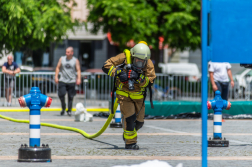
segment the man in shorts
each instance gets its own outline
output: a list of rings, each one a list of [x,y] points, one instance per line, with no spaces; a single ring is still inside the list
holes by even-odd
[[[16,64],[13,60],[13,56],[12,55],[8,55],[7,58],[7,62],[4,63],[2,67],[2,72],[5,73],[5,86],[6,90],[5,94],[7,101],[7,106],[11,106],[11,101],[12,91],[15,84],[14,79],[15,79],[15,75],[20,72],[20,68],[18,67],[17,62]]]
[[[68,109],[67,113],[70,117],[71,115],[72,105],[74,96],[76,95],[75,84],[79,85],[81,82],[81,73],[79,60],[77,58],[73,57],[74,51],[73,52],[73,47],[68,47],[66,50],[66,55],[61,57],[58,62],[55,72],[55,82],[59,84],[58,91],[58,95],[60,99],[62,108],[61,115],[64,115],[66,108],[65,97],[66,91],[68,94]],[[61,76],[59,80],[58,78],[59,72],[61,72]],[[77,73],[77,79],[76,76],[76,71]]]

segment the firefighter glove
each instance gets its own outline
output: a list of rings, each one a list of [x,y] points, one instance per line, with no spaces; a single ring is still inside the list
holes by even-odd
[[[132,70],[128,70],[128,78],[131,79],[137,80],[139,77],[139,75],[136,71]]]
[[[115,75],[118,76],[121,82],[125,82],[128,81],[128,77],[126,72],[124,71],[123,70],[123,69],[119,67],[120,68],[117,68],[116,72],[115,70]]]
[[[142,74],[141,73],[139,77],[136,81],[139,83],[143,83],[145,79],[145,76]]]

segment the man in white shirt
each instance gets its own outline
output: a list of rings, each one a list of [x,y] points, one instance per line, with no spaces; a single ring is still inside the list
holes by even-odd
[[[230,83],[233,89],[234,85],[234,83],[231,70],[231,66],[230,63],[217,63],[209,62],[209,75],[212,86],[214,92],[218,90],[221,92],[221,96],[223,100],[228,100],[229,81],[229,78],[231,82]]]

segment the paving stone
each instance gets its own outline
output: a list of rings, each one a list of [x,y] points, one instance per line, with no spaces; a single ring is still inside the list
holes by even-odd
[[[187,156],[193,158],[190,160],[163,160],[174,166],[181,162],[183,163],[184,167],[194,167],[201,166],[201,160],[195,160],[201,157],[201,120],[197,119],[193,120],[186,120],[146,120],[144,126],[139,132],[139,134],[145,134],[160,133],[151,135],[138,135],[138,143],[141,149],[136,151],[124,149],[124,143],[122,139],[122,128],[108,128],[104,133],[109,135],[103,135],[91,140],[84,137],[75,132],[48,127],[41,126],[41,143],[49,144],[52,151],[52,156],[131,156],[135,157],[140,156],[152,156],[183,157]],[[226,120],[223,124],[223,137],[230,141],[230,146],[223,148],[216,148],[214,147],[208,148],[208,156],[213,157],[229,157],[252,156],[252,127],[251,120]],[[3,156],[17,156],[20,145],[25,143],[29,145],[29,125],[25,123],[17,123],[0,119],[1,134],[0,137],[1,144],[0,151],[0,158]],[[96,133],[104,124],[107,119],[95,118],[93,122],[74,122],[74,116],[60,116],[59,112],[41,112],[41,122],[44,122],[73,127],[81,129],[89,133]],[[148,160],[117,159],[115,160],[104,159],[106,160],[96,159],[53,159],[53,163],[36,163],[39,166],[87,166],[111,167],[115,165],[126,165],[139,164]],[[232,167],[243,166],[251,166],[252,161],[231,160],[208,160],[208,167],[228,166]],[[1,112],[0,114],[17,119],[29,119],[29,112]],[[1,160],[0,166],[24,166],[26,167],[35,166],[34,163],[19,163],[15,160]],[[208,120],[208,137],[212,137],[213,129],[213,124],[212,120]],[[247,133],[247,135],[237,135],[237,133]],[[167,135],[159,135],[164,132]],[[188,133],[190,134],[184,135],[180,133]]]

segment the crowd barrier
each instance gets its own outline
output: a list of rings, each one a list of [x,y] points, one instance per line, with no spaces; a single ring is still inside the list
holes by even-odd
[[[201,79],[196,79],[192,81],[189,76],[180,75],[176,75],[156,74],[157,76],[154,83],[152,87],[153,99],[159,101],[201,101]],[[111,97],[111,92],[113,88],[113,78],[103,73],[97,73],[81,72],[82,81],[81,85],[75,87],[77,93],[74,99],[74,105],[79,102],[83,103],[89,107],[95,106],[102,107],[108,107],[109,101]],[[18,98],[23,95],[28,94],[32,86],[36,86],[40,88],[41,92],[46,95],[51,97],[53,101],[52,105],[54,106],[61,105],[57,95],[58,87],[54,80],[55,74],[54,72],[22,72],[15,75],[14,78],[14,83],[11,94],[12,98],[12,106],[18,106]],[[233,88],[229,87],[229,100],[241,100],[243,101],[250,100],[251,96],[251,83],[247,81],[247,87],[241,87],[238,82],[235,82],[235,87]],[[1,72],[0,75],[0,105],[5,107],[6,103],[6,95],[9,95],[8,91],[6,91],[11,80],[6,80],[6,74]],[[209,81],[208,88],[208,98],[211,99],[215,96]],[[66,103],[67,101],[67,95],[66,97]]]

